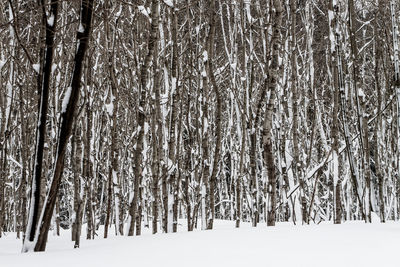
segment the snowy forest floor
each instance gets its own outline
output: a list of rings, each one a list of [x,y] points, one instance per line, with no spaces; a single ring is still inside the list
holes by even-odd
[[[334,225],[328,222],[317,225],[294,225],[290,223],[279,223],[274,227],[267,227],[263,224],[259,224],[257,228],[253,228],[248,224],[242,223],[241,228],[235,230],[233,221],[216,221],[214,230],[187,232],[184,225],[180,225],[179,232],[172,234],[160,234],[152,235],[148,229],[140,237],[112,236],[107,239],[103,239],[101,234],[96,240],[81,239],[81,248],[73,250],[73,244],[70,240],[70,231],[63,231],[60,236],[54,236],[50,231],[47,252],[21,254],[21,240],[16,238],[15,233],[9,233],[0,240],[0,267],[27,267],[46,266],[69,267],[73,266],[98,267],[130,266],[141,267],[158,267],[237,266],[271,266],[284,267],[288,266],[303,267],[317,266],[321,267],[330,266],[341,267],[372,266],[376,267],[399,266],[398,253],[398,246],[400,238],[400,223],[396,222],[366,224],[362,222],[347,222],[340,225]]]

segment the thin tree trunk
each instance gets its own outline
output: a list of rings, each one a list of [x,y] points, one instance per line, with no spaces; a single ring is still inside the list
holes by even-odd
[[[46,43],[45,56],[41,60],[41,67],[42,73],[39,74],[38,81],[38,89],[40,93],[39,108],[39,114],[36,135],[36,141],[34,170],[31,189],[30,206],[27,228],[25,236],[29,239],[24,241],[22,252],[27,252],[35,248],[38,232],[40,216],[39,211],[40,205],[41,191],[45,188],[41,188],[42,180],[46,181],[42,175],[44,146],[46,134],[46,125],[48,109],[48,105],[50,81],[54,50],[54,42],[58,17],[58,7],[59,1],[56,0],[52,0],[50,4],[50,13],[49,18],[46,14],[46,5],[45,0],[41,0],[42,14],[42,23],[46,29]]]
[[[218,165],[220,156],[221,145],[222,135],[221,118],[222,114],[222,103],[221,94],[217,85],[214,73],[213,61],[214,55],[214,48],[215,26],[215,17],[216,9],[215,0],[211,0],[210,11],[210,30],[208,42],[208,62],[207,68],[209,77],[216,96],[216,110],[215,116],[216,130],[215,128],[216,136],[216,140],[213,165],[212,171],[209,182],[210,190],[209,197],[210,195],[210,207],[211,217],[208,222],[207,228],[212,230],[215,214],[215,202],[214,198],[215,192],[216,177],[218,169]]]
[[[379,9],[375,15],[373,26],[374,25],[375,44],[374,45],[375,49],[374,53],[375,55],[374,59],[375,63],[374,74],[375,89],[377,93],[377,116],[376,121],[374,127],[374,141],[373,139],[374,147],[374,157],[373,157],[375,169],[375,174],[377,178],[378,190],[379,207],[380,215],[380,220],[383,224],[386,220],[385,215],[385,208],[383,188],[384,186],[384,178],[381,172],[380,149],[380,134],[379,134],[382,129],[382,122],[381,109],[382,97],[380,81],[379,77],[381,76],[379,72],[379,61],[382,54],[381,42],[379,36],[378,38],[379,33],[378,26],[378,21],[381,15]],[[377,6],[380,7],[380,0],[377,0]]]
[[[283,7],[280,0],[273,0],[273,6],[275,10],[272,21],[271,56],[271,65],[267,67],[269,76],[268,88],[265,88],[270,94],[267,104],[263,129],[263,146],[264,150],[263,153],[264,165],[267,169],[268,181],[267,190],[268,194],[267,217],[267,226],[274,226],[276,219],[276,182],[275,165],[273,151],[272,129],[273,127],[273,118],[276,99],[276,91],[280,77],[279,72],[279,53],[281,46],[281,26],[283,15]]]
[[[332,161],[333,177],[333,194],[334,216],[334,224],[341,224],[341,207],[340,190],[341,188],[339,174],[339,146],[338,148],[339,140],[339,120],[338,116],[339,112],[339,80],[338,76],[337,59],[337,46],[335,42],[336,21],[336,17],[334,11],[333,0],[331,0],[329,7],[329,15],[330,43],[331,69],[333,70],[332,85],[332,93],[334,97],[333,106],[331,135],[333,140],[331,146],[333,163]]]

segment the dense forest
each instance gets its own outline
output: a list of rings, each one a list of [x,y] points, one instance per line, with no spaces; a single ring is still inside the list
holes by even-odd
[[[254,227],[262,221],[271,226],[284,221],[296,224],[317,224],[325,220],[337,224],[351,220],[370,222],[375,216],[382,222],[399,219],[400,121],[400,95],[399,44],[400,2],[395,0],[28,0],[5,0],[0,2],[0,237],[6,232],[16,232],[23,242],[23,251],[45,251],[49,230],[69,229],[76,248],[82,239],[105,238],[112,233],[119,235],[141,235],[142,227],[149,227],[153,234],[177,232],[178,219],[186,221],[188,231],[212,229],[216,219],[231,220],[233,226],[240,227],[241,222],[250,222]],[[100,228],[104,229],[104,236],[97,236]]]

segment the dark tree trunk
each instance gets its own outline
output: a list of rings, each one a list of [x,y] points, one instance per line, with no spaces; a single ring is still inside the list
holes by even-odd
[[[84,32],[78,31],[77,34],[78,48],[74,60],[74,67],[68,101],[65,101],[66,109],[61,111],[61,126],[59,131],[59,135],[56,158],[55,169],[52,182],[44,208],[44,214],[40,224],[40,230],[38,240],[35,246],[35,251],[44,251],[46,247],[48,233],[61,179],[64,167],[64,161],[66,148],[70,135],[71,135],[75,112],[79,98],[83,65],[86,51],[88,47],[91,28],[93,5],[94,0],[82,0],[81,13],[81,17],[80,22],[84,28]]]
[[[48,109],[49,90],[52,64],[55,44],[54,44],[58,15],[58,7],[59,1],[55,0],[52,0],[50,4],[50,16],[53,16],[52,23],[49,23],[49,19],[46,14],[46,5],[45,0],[41,0],[42,14],[42,22],[46,29],[46,45],[45,54],[41,61],[41,72],[38,78],[38,90],[40,95],[39,102],[39,113],[36,136],[35,162],[31,190],[31,198],[27,229],[25,234],[29,242],[34,242],[37,234],[38,222],[39,220],[41,189],[45,190],[45,188],[41,188],[42,180],[46,179],[42,177],[43,160],[44,150],[44,146],[46,134],[46,125]],[[24,240],[23,252],[26,252],[30,249]]]

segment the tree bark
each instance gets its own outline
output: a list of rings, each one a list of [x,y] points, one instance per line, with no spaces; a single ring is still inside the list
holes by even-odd
[[[44,146],[46,134],[46,125],[48,109],[49,89],[50,85],[51,73],[54,51],[54,42],[56,31],[58,16],[58,7],[59,1],[55,0],[52,0],[50,4],[50,16],[46,16],[46,5],[45,0],[41,0],[42,14],[42,23],[46,29],[46,42],[45,56],[41,59],[42,73],[39,74],[38,81],[38,89],[40,93],[39,106],[39,113],[36,136],[35,163],[31,189],[30,206],[27,229],[25,235],[28,239],[24,241],[23,252],[26,252],[33,249],[28,243],[32,243],[36,246],[35,241],[37,238],[37,230],[40,226],[38,223],[40,219],[40,199],[42,194],[41,190],[46,190],[41,185],[46,178],[42,176]]]
[[[281,26],[283,14],[283,7],[280,0],[274,0],[273,3],[274,12],[272,22],[271,54],[271,65],[267,66],[269,78],[268,87],[265,89],[269,91],[269,99],[267,103],[263,131],[263,146],[264,150],[263,153],[264,165],[267,169],[268,183],[267,188],[268,194],[267,217],[267,226],[274,226],[276,219],[276,181],[275,166],[273,150],[273,142],[272,138],[273,120],[276,98],[276,92],[280,78],[279,71],[279,51],[281,47]]]
[[[143,138],[144,134],[145,112],[146,95],[147,91],[148,72],[158,38],[158,29],[159,23],[158,12],[159,0],[152,0],[151,12],[151,16],[150,35],[147,48],[148,51],[143,64],[140,71],[140,87],[139,96],[138,125],[139,128],[136,148],[134,154],[135,175],[134,176],[134,196],[130,204],[129,213],[131,219],[130,220],[128,235],[132,236],[134,232],[135,223],[137,216],[137,209],[139,198],[139,188],[140,182],[142,178],[142,166]],[[138,218],[139,220],[142,218]]]
[[[68,97],[68,92],[70,97],[64,100],[64,108],[61,112],[61,124],[57,146],[57,150],[54,173],[51,185],[40,221],[39,228],[40,229],[38,239],[35,245],[35,251],[43,251],[46,249],[47,237],[59,187],[64,167],[64,162],[66,147],[73,128],[74,114],[78,103],[81,84],[82,69],[86,51],[88,47],[91,28],[93,5],[94,0],[82,0],[81,13],[81,17],[80,22],[83,28],[83,32],[81,32],[79,28],[77,34],[78,47],[75,55],[73,73],[71,83],[71,87],[68,89],[66,97]]]

